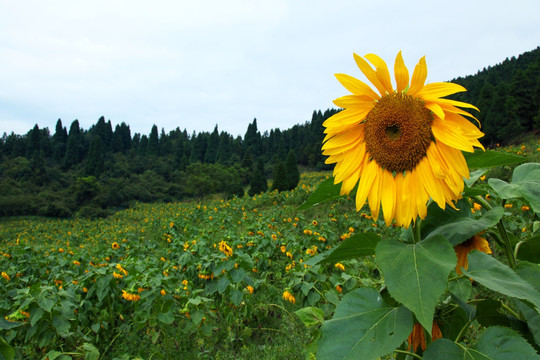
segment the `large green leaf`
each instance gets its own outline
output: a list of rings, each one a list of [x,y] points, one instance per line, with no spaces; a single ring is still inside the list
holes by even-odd
[[[471,207],[468,201],[464,199],[459,199],[455,205],[458,210],[455,210],[448,206],[444,209],[440,208],[435,202],[431,202],[428,206],[426,219],[421,222],[421,234],[422,239],[426,238],[428,234],[444,224],[450,223],[464,217],[472,217]]]
[[[534,263],[540,263],[540,233],[522,242],[520,242],[517,249],[517,259],[522,260],[528,261]]]
[[[488,150],[484,151],[480,149],[476,149],[474,153],[463,152],[464,156],[470,169],[474,169],[495,167],[497,166],[514,164],[519,163],[523,163],[529,159],[522,157],[506,153],[496,151]]]
[[[495,207],[484,214],[481,218],[477,219],[466,217],[455,218],[450,222],[436,228],[425,238],[427,239],[433,237],[431,236],[443,235],[453,246],[463,242],[482,231],[495,225],[498,223],[504,214],[504,209],[501,207]]]
[[[376,261],[382,272],[390,294],[398,301],[414,312],[418,320],[426,330],[431,331],[435,307],[439,298],[447,288],[447,279],[449,274],[455,267],[457,261],[455,252],[449,242],[442,236],[438,235],[415,244],[406,244],[392,240],[383,240],[376,247]]]
[[[13,348],[1,337],[0,338],[0,360],[13,360],[15,357],[15,352]]]
[[[412,330],[412,313],[404,307],[391,307],[386,304],[376,289],[366,287],[356,289],[344,296],[336,308],[334,317],[330,320],[323,323],[322,328],[323,335],[318,344],[317,359],[322,360],[329,359],[333,360],[344,359],[361,359],[366,360],[377,359],[381,356],[389,353],[402,344]]]
[[[512,182],[508,183],[502,180],[494,178],[487,180],[489,184],[500,197],[504,199],[523,198],[528,201],[532,208],[536,213],[540,212],[540,163],[529,163],[518,166],[513,173]]]
[[[529,282],[525,280],[508,267],[489,255],[474,249],[468,256],[469,267],[463,273],[489,289],[496,291],[505,295],[528,301],[536,307],[536,309],[540,309],[540,292],[536,289]]]
[[[305,326],[309,328],[315,326],[322,324],[324,321],[324,313],[321,309],[314,307],[305,307],[294,312],[300,319]]]
[[[326,201],[333,200],[341,197],[340,191],[341,187],[341,184],[334,184],[334,178],[330,177],[321,183],[308,199],[308,200],[298,207],[298,209],[306,209],[314,206]]]
[[[423,360],[454,360],[458,359],[467,360],[531,360],[540,359],[540,357],[528,342],[521,337],[514,331],[508,328],[502,327],[489,327],[482,335],[476,345],[472,349],[463,344],[457,344],[445,338],[437,340],[429,345],[423,355]]]
[[[354,235],[344,241],[321,260],[318,263],[338,262],[350,259],[357,258],[374,254],[376,246],[381,239],[379,235],[373,232],[367,232]]]

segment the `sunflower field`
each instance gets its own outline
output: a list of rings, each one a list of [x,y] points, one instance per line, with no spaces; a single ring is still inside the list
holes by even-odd
[[[414,358],[435,359],[434,354],[449,353],[448,360],[466,351],[472,360],[501,348],[516,359],[534,359],[540,345],[540,319],[537,310],[540,305],[540,246],[538,213],[540,165],[530,160],[538,151],[530,146],[498,149],[467,158],[472,173],[456,210],[443,210],[429,203],[427,219],[422,223],[420,244],[412,242],[414,228],[386,227],[384,219],[373,220],[367,206],[357,212],[353,195],[342,197],[329,172],[303,173],[297,189],[226,200],[218,197],[199,202],[138,205],[103,219],[4,218],[0,223],[0,359],[251,359]],[[489,252],[473,246],[475,236],[486,242]],[[417,263],[417,276],[407,277],[404,270]],[[455,259],[464,253],[469,264],[458,268]],[[415,282],[425,291],[419,299],[427,303],[417,304]],[[399,239],[402,244],[394,249],[388,239]],[[422,328],[427,319],[435,325],[427,331]],[[439,244],[444,235],[454,247]],[[504,246],[511,246],[512,257],[506,257]],[[458,249],[466,239],[471,249]],[[435,275],[445,273],[442,286]],[[410,254],[423,258],[411,263]],[[448,260],[446,246],[455,254]],[[509,241],[501,241],[500,234],[506,234]],[[442,253],[442,258],[430,257]]]

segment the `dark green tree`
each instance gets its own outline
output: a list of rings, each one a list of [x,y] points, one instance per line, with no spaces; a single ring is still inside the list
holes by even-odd
[[[78,120],[74,120],[70,127],[66,149],[66,152],[64,157],[63,168],[68,169],[82,161],[84,153],[84,140],[79,124]]]
[[[297,187],[300,179],[300,175],[298,167],[297,160],[294,150],[291,149],[288,154],[286,159],[285,164],[287,183],[287,190],[291,190]]]
[[[158,129],[155,123],[152,127],[150,135],[148,138],[147,148],[146,151],[146,155],[151,155],[158,156],[159,154],[159,138]]]
[[[253,171],[253,175],[250,182],[249,187],[250,185],[248,192],[249,196],[253,196],[262,192],[266,192],[268,188],[267,180],[265,175],[264,168],[264,162],[261,158],[258,162],[256,167]]]
[[[213,131],[208,139],[207,145],[204,157],[204,163],[206,163],[211,164],[216,162],[217,155],[219,143],[219,137],[218,126],[216,125]]]
[[[104,157],[103,146],[102,141],[100,136],[94,136],[91,141],[88,155],[86,159],[85,166],[85,172],[87,176],[93,176],[99,178],[103,171]]]
[[[284,163],[283,161],[279,161],[274,165],[273,172],[273,177],[274,177],[272,185],[272,190],[284,191],[288,190],[288,185],[286,168]]]

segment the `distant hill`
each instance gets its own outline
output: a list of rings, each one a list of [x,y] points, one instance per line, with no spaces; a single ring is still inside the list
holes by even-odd
[[[469,91],[457,94],[452,98],[463,101],[476,105],[480,110],[477,116],[482,125],[482,130],[486,136],[480,140],[486,145],[505,144],[522,135],[531,132],[538,133],[540,129],[540,47],[522,54],[517,57],[507,58],[501,63],[484,69],[472,75],[455,79],[451,81],[462,85]]]

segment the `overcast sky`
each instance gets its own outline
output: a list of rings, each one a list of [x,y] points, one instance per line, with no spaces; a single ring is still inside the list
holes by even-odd
[[[313,110],[334,107],[332,100],[348,93],[334,78],[334,73],[345,73],[364,79],[353,61],[353,52],[362,55],[373,52],[386,60],[392,70],[397,51],[402,50],[405,61],[411,72],[420,57],[426,55],[429,82],[444,81],[475,73],[483,68],[540,46],[540,0],[379,1],[311,0],[270,0],[148,1],[0,0],[0,132],[24,134],[36,124],[53,130],[58,117],[67,128],[75,118],[86,130],[102,116],[114,125],[126,122],[134,133],[148,134],[153,124],[168,131],[178,127],[189,132],[212,131],[217,123],[220,131],[242,136],[255,117],[261,132],[275,128],[285,129],[310,120]]]

